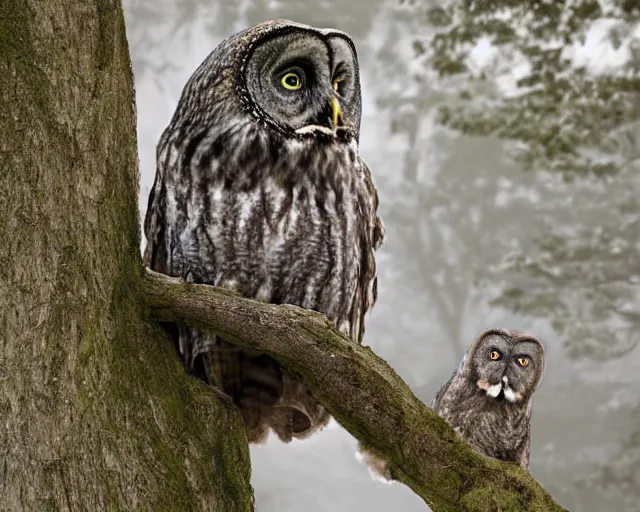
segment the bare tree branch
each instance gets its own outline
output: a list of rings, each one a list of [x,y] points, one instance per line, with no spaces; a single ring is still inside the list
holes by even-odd
[[[339,333],[322,314],[288,305],[274,305],[245,298],[227,290],[211,286],[192,284],[147,270],[144,276],[144,292],[153,316],[159,320],[180,320],[211,330],[231,342],[256,349],[268,354],[302,375],[309,387],[340,424],[375,454],[388,461],[392,478],[407,485],[436,512],[493,511],[564,511],[527,472],[516,466],[482,457],[463,442],[447,424],[417,398],[402,379],[381,359],[368,348],[359,346]]]

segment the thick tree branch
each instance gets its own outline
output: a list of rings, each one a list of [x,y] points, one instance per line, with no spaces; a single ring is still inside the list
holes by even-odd
[[[564,511],[528,473],[516,466],[488,459],[478,454],[464,443],[445,422],[419,400],[396,373],[367,347],[358,346],[335,330],[324,315],[292,306],[278,306],[245,298],[227,290],[210,286],[191,284],[147,270],[144,277],[144,292],[153,316],[159,320],[180,320],[209,329],[233,343],[257,349],[268,354],[302,375],[309,387],[340,424],[372,451],[388,461],[392,478],[407,485],[435,511]]]

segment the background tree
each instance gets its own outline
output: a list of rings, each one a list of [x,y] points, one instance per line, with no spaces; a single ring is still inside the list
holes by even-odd
[[[634,189],[640,165],[640,5],[627,1],[570,0],[561,2],[496,0],[492,2],[456,1],[437,5],[418,2],[426,10],[433,32],[414,40],[417,53],[431,72],[463,86],[457,99],[439,110],[439,122],[468,135],[495,135],[508,141],[514,160],[537,172],[537,193],[546,195],[545,211],[531,210],[537,225],[535,246],[508,249],[501,262],[482,277],[502,288],[493,302],[516,311],[551,319],[555,328],[564,336],[570,356],[604,359],[621,356],[640,343],[640,316],[638,286],[640,279],[640,259],[636,256],[640,237],[640,204]],[[577,195],[584,199],[577,204],[570,199]],[[611,206],[611,195],[617,197],[616,205]]]
[[[529,171],[526,191],[509,185],[499,197],[528,208],[530,223],[514,223],[504,219],[503,253],[491,267],[473,270],[475,280],[483,286],[492,306],[503,307],[519,315],[548,319],[563,341],[568,358],[602,362],[625,358],[640,344],[640,257],[640,203],[638,193],[640,162],[640,3],[626,0],[567,0],[555,2],[511,0],[477,1],[438,1],[399,1],[396,16],[412,19],[414,57],[411,64],[417,83],[438,86],[440,94],[447,94],[447,103],[436,111],[440,126],[468,136],[498,136],[514,161]],[[604,496],[619,499],[624,495],[629,511],[638,507],[629,490],[639,486],[640,432],[634,432],[606,466],[578,483],[578,489],[596,489]],[[614,403],[625,404],[625,398],[612,398]]]

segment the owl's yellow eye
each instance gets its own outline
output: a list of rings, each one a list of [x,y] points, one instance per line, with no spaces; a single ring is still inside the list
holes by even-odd
[[[518,363],[521,367],[526,367],[529,363],[529,359],[527,358],[522,357],[517,359]]]
[[[497,360],[501,357],[499,352],[495,350],[494,350],[490,352],[490,356],[489,354],[491,360]]]
[[[344,78],[336,78],[333,82],[333,89],[335,92],[339,92],[340,87],[340,83],[344,81]]]
[[[281,84],[287,89],[292,90],[296,90],[300,88],[302,84],[301,78],[298,74],[293,72],[289,72],[283,76],[281,80]]]

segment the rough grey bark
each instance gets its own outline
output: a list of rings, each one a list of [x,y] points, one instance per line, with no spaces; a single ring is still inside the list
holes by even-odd
[[[310,390],[342,425],[376,455],[388,461],[392,478],[406,484],[429,505],[434,512],[542,512],[563,511],[529,473],[514,464],[504,463],[481,456],[464,443],[445,422],[419,400],[397,374],[368,348],[357,345],[334,329],[324,315],[292,306],[279,306],[248,299],[224,289],[203,285],[196,285],[147,270],[144,279],[145,295],[152,312],[159,320],[182,320],[214,332],[229,341],[265,352],[302,375]]]
[[[145,321],[141,291],[137,194],[138,179],[132,77],[120,1],[113,0],[1,0],[0,13],[0,511],[207,510],[230,512],[253,510],[248,449],[240,417],[230,404],[184,373],[172,345],[155,324]]]

